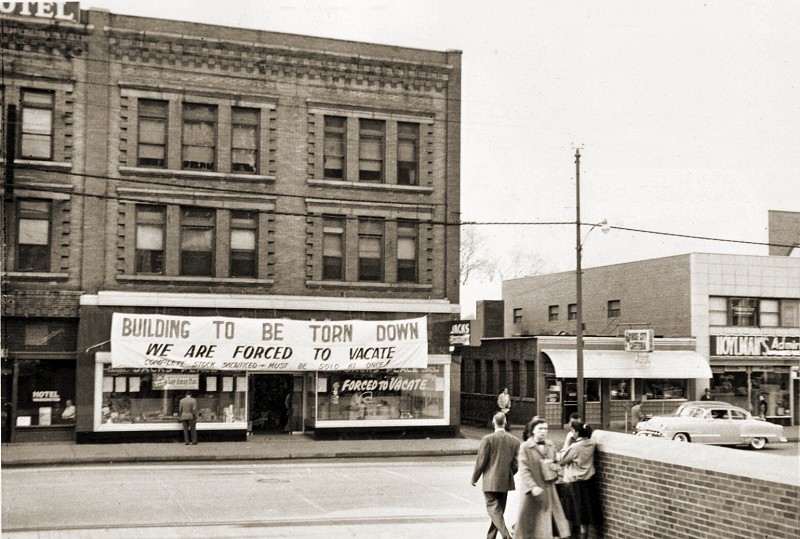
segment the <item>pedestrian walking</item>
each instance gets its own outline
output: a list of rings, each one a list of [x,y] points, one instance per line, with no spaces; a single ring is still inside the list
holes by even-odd
[[[700,400],[703,401],[710,401],[714,400],[714,399],[709,388],[706,388],[703,395],[701,396]]]
[[[594,455],[597,443],[591,439],[593,429],[580,421],[574,421],[570,424],[575,441],[568,447],[559,452],[558,459],[563,468],[562,477],[557,485],[557,489],[562,506],[573,531],[572,537],[587,538],[590,526],[594,527],[597,534],[601,535],[603,522],[602,511],[596,480],[596,472],[594,464]]]
[[[559,467],[556,463],[556,451],[553,442],[546,438],[549,429],[546,420],[537,418],[530,421],[526,432],[531,434],[521,445],[518,458],[519,475],[522,486],[522,493],[519,509],[519,514],[515,530],[515,539],[551,539],[555,530],[560,538],[570,538],[570,527],[562,508],[555,486]]]
[[[508,491],[515,490],[514,475],[517,471],[518,465],[517,455],[521,442],[517,437],[506,431],[506,415],[499,411],[493,418],[494,432],[483,437],[481,443],[472,476],[472,485],[476,486],[478,479],[482,476],[482,488],[484,493],[487,511],[491,521],[487,534],[487,539],[494,539],[498,532],[505,539],[509,539],[511,535],[506,526],[504,514],[507,503]]]
[[[183,426],[184,440],[186,445],[197,445],[197,433],[196,429],[197,415],[197,404],[196,399],[192,396],[190,391],[187,391],[185,397],[180,400],[179,405],[179,413],[181,422]]]
[[[637,424],[643,420],[643,416],[641,410],[642,401],[637,399],[631,409],[631,423],[634,430]]]

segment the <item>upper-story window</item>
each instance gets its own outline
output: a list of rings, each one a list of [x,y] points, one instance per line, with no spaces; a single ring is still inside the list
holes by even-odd
[[[325,280],[343,280],[344,276],[344,219],[335,217],[326,217],[323,222],[323,259],[322,278]]]
[[[575,303],[570,303],[572,304],[568,304],[568,320],[577,320],[577,304]]]
[[[758,325],[758,299],[754,298],[729,298],[729,318],[731,326],[750,327]]]
[[[324,123],[324,177],[328,179],[341,180],[345,179],[346,139],[346,134],[347,120],[345,117],[333,116],[325,116]]]
[[[217,106],[209,105],[185,103],[183,107],[182,163],[183,169],[212,171],[216,169],[216,146]]]
[[[417,223],[413,221],[398,221],[397,226],[397,282],[418,282],[418,236]]]
[[[607,306],[607,318],[619,318],[621,315],[621,300],[609,300]]]
[[[252,211],[231,211],[231,220],[230,261],[230,277],[255,277],[257,273],[257,213]]]
[[[16,270],[21,271],[50,271],[50,249],[51,203],[45,200],[27,199],[18,199],[17,204],[18,213],[17,226],[17,237]]]
[[[136,241],[135,272],[142,274],[164,274],[164,249],[165,227],[165,206],[149,205],[139,205],[136,209]]]
[[[214,217],[214,210],[205,208],[182,207],[180,215],[181,223],[181,243],[180,274],[187,276],[214,276],[214,234],[215,230]]]
[[[384,175],[385,135],[385,121],[381,120],[361,119],[359,123],[359,180],[365,182],[384,182]]]
[[[20,157],[24,159],[47,160],[53,160],[54,118],[54,92],[39,90],[22,90],[21,99]]]
[[[782,299],[780,302],[780,308],[781,326],[786,327],[791,327],[795,328],[800,327],[800,300],[796,299]]]
[[[559,310],[559,306],[557,305],[550,305],[548,308],[548,320],[551,321],[556,321],[558,320]]]
[[[522,319],[523,315],[522,312],[522,308],[514,308],[513,311],[513,319],[512,319],[514,324],[518,324],[522,323]]]
[[[418,157],[419,139],[419,124],[403,122],[398,122],[397,126],[398,136],[397,163],[397,183],[400,185],[418,185],[419,163]]]
[[[138,126],[138,148],[137,165],[143,167],[155,167],[162,168],[166,167],[167,141],[167,118],[168,103],[164,101],[140,99],[138,105],[139,109]]]
[[[358,281],[383,281],[384,277],[383,253],[384,235],[384,221],[381,219],[359,219],[358,270]]]
[[[258,171],[258,131],[260,123],[259,119],[260,113],[259,109],[235,107],[231,110],[232,125],[231,142],[231,169],[234,172],[254,174]]]
[[[762,327],[800,327],[800,300],[794,299],[734,297],[717,297],[711,296],[709,300],[709,326]]]

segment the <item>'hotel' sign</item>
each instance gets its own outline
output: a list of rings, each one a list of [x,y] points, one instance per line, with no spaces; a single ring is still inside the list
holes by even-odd
[[[80,9],[80,2],[40,1],[15,1],[11,2],[5,1],[0,3],[0,14],[7,15],[12,15],[64,21],[78,22]]]

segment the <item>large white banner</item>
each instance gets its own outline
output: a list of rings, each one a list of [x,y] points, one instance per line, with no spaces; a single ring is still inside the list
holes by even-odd
[[[405,368],[423,368],[427,366],[427,318],[385,321],[300,321],[284,319],[260,319],[178,316],[114,313],[111,334],[112,366],[120,368],[154,368],[253,371],[329,371]]]

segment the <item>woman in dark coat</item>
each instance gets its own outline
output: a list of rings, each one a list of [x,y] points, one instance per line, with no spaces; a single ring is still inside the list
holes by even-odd
[[[547,439],[548,425],[545,420],[536,418],[530,422],[526,431],[530,435],[521,445],[518,456],[519,466],[519,475],[522,486],[519,513],[514,533],[515,539],[553,539],[555,530],[557,530],[555,537],[564,538],[570,537],[570,528],[561,506],[555,487],[557,476],[556,451],[553,443]]]

